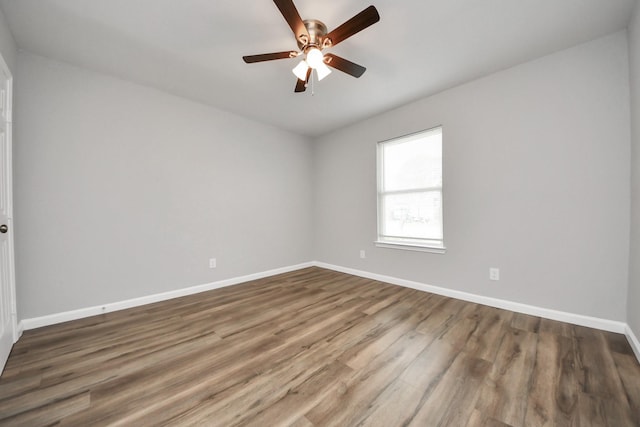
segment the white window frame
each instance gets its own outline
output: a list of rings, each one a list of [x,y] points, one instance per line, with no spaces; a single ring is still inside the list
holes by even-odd
[[[377,147],[377,234],[378,237],[374,244],[378,247],[418,251],[442,254],[446,253],[446,248],[444,244],[444,225],[443,186],[426,188],[418,187],[410,189],[391,191],[383,191],[384,176],[383,175],[383,156],[382,146],[389,144],[399,144],[427,136],[432,133],[437,132],[443,135],[443,131],[442,126],[437,126],[429,129],[387,140],[378,142]],[[383,209],[382,202],[383,196],[391,194],[414,193],[426,192],[425,191],[431,192],[436,191],[440,191],[441,209],[443,210],[442,239],[406,238],[402,237],[386,236],[382,234],[383,226]]]

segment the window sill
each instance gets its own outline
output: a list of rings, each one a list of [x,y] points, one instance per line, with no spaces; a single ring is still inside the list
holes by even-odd
[[[409,244],[403,243],[396,243],[384,241],[375,241],[374,243],[376,247],[413,251],[442,254],[446,254],[446,248],[442,247],[435,247],[416,245]]]

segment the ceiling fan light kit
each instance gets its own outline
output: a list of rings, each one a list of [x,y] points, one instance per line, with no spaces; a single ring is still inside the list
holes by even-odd
[[[374,5],[368,7],[329,33],[325,24],[317,20],[302,20],[292,0],[273,0],[294,33],[298,47],[301,51],[287,51],[264,54],[244,56],[243,60],[247,63],[261,62],[280,59],[295,58],[304,54],[304,59],[294,67],[292,71],[297,78],[294,92],[305,92],[314,69],[319,82],[331,73],[331,67],[357,78],[363,74],[366,68],[331,53],[323,54],[323,50],[335,45],[379,21],[380,17]]]

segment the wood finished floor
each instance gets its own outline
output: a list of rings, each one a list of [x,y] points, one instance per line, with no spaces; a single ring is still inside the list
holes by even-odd
[[[640,366],[624,336],[487,307],[318,268],[311,268],[196,295],[25,332],[13,349],[0,382],[0,425],[142,426],[146,425],[269,426],[534,426],[640,426]]]

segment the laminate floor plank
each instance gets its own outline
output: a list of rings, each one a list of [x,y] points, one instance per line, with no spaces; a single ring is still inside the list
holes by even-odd
[[[326,335],[336,328],[325,322],[309,325],[305,334],[296,334],[290,337],[282,347],[278,348],[276,357],[270,356],[270,363],[264,365],[271,368],[260,372],[260,376],[253,378],[245,384],[238,384],[237,390],[226,390],[221,395],[217,396],[217,402],[213,404],[196,408],[178,418],[183,422],[199,420],[208,415],[223,412],[229,416],[242,414],[244,418],[252,412],[259,413],[268,410],[264,407],[271,402],[275,404],[287,395],[278,396],[282,392],[288,393],[292,388],[296,388],[297,381],[305,380],[306,376],[314,373],[309,367],[320,366],[327,360],[331,360],[331,355],[341,350],[342,341],[336,340],[325,346],[313,346],[318,342],[322,342]],[[353,320],[363,317],[362,313],[349,309],[349,314],[343,317],[343,322],[350,323],[348,316],[352,316]],[[221,416],[216,416],[217,422],[223,422],[226,426],[243,420],[237,417],[221,420]],[[246,407],[250,407],[251,411],[237,411],[229,410],[230,406],[241,406],[246,401]],[[296,380],[290,379],[291,375]]]
[[[505,332],[505,328],[511,323],[514,313],[486,306],[478,306],[477,310],[467,317],[476,322],[478,326],[465,344],[464,351],[477,357],[492,362],[495,360],[499,347],[498,343]]]
[[[137,378],[138,384],[127,384],[132,395],[141,390],[146,392],[137,397],[131,396],[118,403],[119,410],[116,414],[108,411],[114,405],[111,389],[101,393],[107,400],[103,406],[105,412],[99,421],[105,425],[113,423],[115,419],[122,419],[129,423],[134,423],[140,416],[157,418],[158,413],[170,418],[176,410],[191,411],[203,402],[212,403],[210,397],[214,394],[216,402],[208,409],[217,410],[232,401],[236,405],[251,399],[266,401],[274,395],[272,378],[267,373],[280,368],[282,376],[295,373],[293,362],[301,355],[313,354],[305,350],[335,328],[329,322],[336,322],[336,318],[329,318],[327,322],[319,322],[307,326],[304,333],[295,334],[291,340],[285,340],[282,336],[277,338],[246,332],[246,338],[235,337],[241,341],[236,345],[231,341],[226,342],[227,353],[223,350],[217,353],[215,358],[210,358],[205,355],[210,361],[191,361],[188,366],[194,365],[199,366],[201,375],[194,374],[186,376],[180,372],[175,375],[159,375],[162,382],[157,381],[158,376]],[[262,339],[269,347],[262,347],[257,351],[242,348],[243,343],[252,337]],[[345,313],[341,318],[340,322],[348,321],[350,315],[355,319],[364,315],[352,308],[345,307]],[[262,384],[262,389],[267,388],[268,393],[263,397],[255,397],[259,389],[258,384]],[[172,390],[172,395],[162,399],[168,389]],[[315,365],[307,361],[302,368]],[[96,424],[96,419],[81,421]],[[180,370],[183,364],[179,363],[176,369]],[[321,355],[317,362],[327,357]],[[292,385],[286,381],[283,385]]]
[[[177,345],[189,341],[198,336],[209,333],[208,328],[202,327],[186,326],[175,321],[171,326],[167,326],[161,333],[166,337],[171,337],[171,341],[165,340],[150,339],[153,335],[157,336],[160,331],[155,332],[152,336],[141,332],[138,336],[123,336],[121,340],[116,337],[106,342],[102,342],[99,347],[91,346],[62,355],[58,355],[42,360],[43,364],[34,362],[23,365],[22,375],[37,375],[42,377],[42,385],[53,384],[62,381],[67,381],[79,375],[85,375],[87,371],[95,367],[103,367],[105,363],[116,360],[118,364],[123,364],[137,357],[141,354],[156,352],[168,347]]]
[[[481,385],[491,368],[491,363],[481,359],[473,357],[461,351],[456,357],[448,370],[448,375],[443,377],[424,404],[420,407],[418,411],[410,420],[408,426],[434,426],[438,425],[453,426],[463,426],[467,424],[481,391]]]
[[[83,375],[52,385],[37,388],[28,392],[24,392],[0,401],[0,414],[7,416],[36,408],[41,405],[48,404],[56,400],[74,395],[81,391],[92,389],[126,375],[140,370],[147,366],[161,363],[165,361],[174,359],[180,355],[193,349],[199,349],[206,348],[208,344],[221,339],[212,334],[189,341],[179,346],[174,346],[164,351],[145,354],[126,364],[120,364],[118,360],[111,363],[93,367]]]
[[[576,362],[582,374],[580,380],[583,392],[579,397],[579,407],[582,421],[598,419],[611,425],[619,426],[634,425],[633,418],[637,418],[632,413],[620,375],[612,355],[608,350],[609,346],[601,331],[575,326]]]
[[[290,352],[283,351],[286,340],[285,336],[275,336],[269,333],[274,330],[277,325],[267,324],[234,335],[223,340],[217,348],[212,348],[210,353],[216,357],[211,357],[207,354],[203,354],[202,357],[211,361],[200,362],[200,370],[202,377],[193,376],[193,382],[197,383],[202,380],[208,375],[215,375],[219,380],[222,375],[232,376],[236,374],[236,379],[242,380],[242,376],[235,371],[245,371],[244,375],[253,376],[264,366],[268,367],[279,359],[291,356]],[[176,363],[177,367],[165,366],[157,367],[161,371],[166,371],[174,369],[174,375],[144,375],[136,380],[140,383],[139,387],[149,387],[161,393],[168,387],[175,387],[173,383],[161,383],[157,381],[173,381],[175,376],[179,381],[184,382],[181,363]],[[324,334],[323,326],[331,325],[327,322],[323,323],[318,321],[313,324],[304,326],[305,335],[301,333],[293,335],[300,341],[304,340],[312,342],[318,338],[311,334],[315,331],[319,331]],[[141,396],[134,402],[128,401],[134,407],[146,404],[156,398],[152,393]],[[115,390],[106,389],[103,393],[107,399],[112,399]],[[138,385],[129,383],[128,387],[134,394],[138,389]],[[354,309],[349,310],[356,316],[363,316]],[[297,348],[291,348],[295,352],[299,352],[302,345]],[[112,406],[112,402],[106,402],[105,407]],[[336,320],[326,316],[331,321],[336,322]],[[154,368],[149,366],[145,371]],[[345,311],[349,308],[345,307]],[[333,329],[329,327],[329,331]]]
[[[541,331],[538,336],[534,366],[531,381],[524,424],[533,426],[548,427],[556,426],[560,427],[576,425],[578,420],[576,407],[579,390],[578,374],[574,361],[574,356],[571,339],[565,337]]]
[[[539,324],[539,332],[547,332],[551,333],[569,338],[573,338],[573,325],[563,322],[556,321],[542,318]]]
[[[636,377],[637,367],[637,360],[633,354],[613,353],[613,357],[615,361],[617,370],[619,372],[625,393],[631,412],[632,417],[635,424],[640,426],[640,380]]]
[[[13,349],[0,379],[0,425],[38,426],[290,426],[297,427],[352,426],[451,426],[455,427],[640,426],[640,366],[625,336],[480,305],[315,267],[310,267],[237,285],[25,332]]]
[[[246,367],[240,367],[237,355],[227,355],[219,360],[211,357],[215,349],[210,352],[201,352],[196,355],[190,355],[167,366],[163,369],[142,371],[94,388],[92,392],[92,410],[77,414],[63,421],[63,425],[112,425],[119,422],[131,425],[132,420],[147,416],[149,412],[157,406],[171,405],[183,396],[199,396],[206,387],[208,394],[213,395],[225,388],[257,375],[252,369],[251,362],[258,363],[256,360],[263,350],[268,350],[273,345],[268,343],[269,347],[260,347],[251,350],[251,355],[247,357]]]
[[[315,425],[324,426],[346,426],[355,425],[369,414],[371,407],[371,402],[390,385],[401,372],[409,365],[428,343],[419,333],[413,331],[403,335],[392,345],[388,347],[363,368],[354,372],[353,376],[343,379],[343,386],[335,393],[328,396],[304,416]]]
[[[31,411],[21,413],[2,420],[2,426],[27,426],[32,427],[47,426],[73,414],[86,409],[90,407],[90,396],[88,390],[77,395],[57,400]]]
[[[497,420],[512,425],[524,425],[528,400],[530,394],[537,348],[537,336],[533,333],[508,327],[501,341],[497,356],[491,370],[484,380],[477,406],[480,411]]]
[[[540,326],[542,319],[538,317],[528,315],[520,313],[514,313],[512,317],[511,326],[513,328],[535,333],[539,332]]]
[[[336,378],[348,375],[351,369],[336,361],[326,365],[321,364],[327,358],[326,354],[305,350],[290,358],[291,363],[281,364],[242,384],[237,384],[216,396],[216,401],[211,403],[201,400],[187,410],[178,412],[174,407],[165,407],[153,414],[153,418],[169,419],[169,425],[197,425],[213,419],[220,425],[246,425],[261,420],[278,419],[285,424],[294,420],[286,418],[288,413],[293,419],[304,415],[303,409],[313,406],[316,400],[324,394],[329,393]],[[320,387],[320,396],[311,393],[315,387]],[[321,367],[316,370],[308,369],[310,364]]]
[[[403,371],[389,388],[383,391],[370,405],[374,408],[363,421],[363,425],[377,426],[394,425],[408,425],[416,416],[431,396],[432,392],[449,371],[449,369],[460,353],[455,347],[456,343],[450,343],[445,339],[438,339],[434,337],[425,337],[430,342]],[[469,327],[470,323],[459,325]],[[464,337],[464,333],[457,335]]]
[[[246,423],[247,426],[253,426],[257,427],[287,425],[292,425],[313,407],[322,401],[328,394],[333,393],[340,387],[342,379],[350,375],[353,370],[337,360],[315,372],[301,383],[292,388],[286,388],[286,394],[278,401],[270,405],[264,410],[259,412]]]

